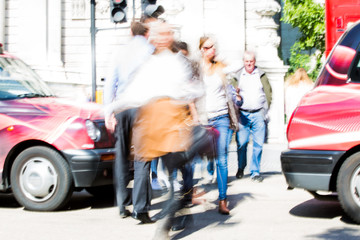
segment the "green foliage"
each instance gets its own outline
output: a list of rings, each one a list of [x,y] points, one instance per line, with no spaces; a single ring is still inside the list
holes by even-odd
[[[316,78],[321,66],[321,58],[325,50],[325,10],[323,5],[313,2],[313,0],[284,0],[283,16],[280,20],[298,28],[301,34],[301,36],[291,49],[291,55],[289,60],[290,64],[289,72],[294,72],[297,68],[302,67],[309,71],[310,78]]]

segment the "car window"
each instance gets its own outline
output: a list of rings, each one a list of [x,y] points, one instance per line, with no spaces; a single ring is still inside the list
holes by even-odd
[[[348,72],[355,55],[356,55],[356,51],[352,48],[345,46],[341,45],[337,45],[328,59],[323,68],[315,84],[316,86],[321,85],[341,85],[346,83],[348,79]]]
[[[30,97],[53,96],[53,94],[50,89],[31,68],[19,59],[8,57],[0,57],[0,100],[4,100],[18,98]]]

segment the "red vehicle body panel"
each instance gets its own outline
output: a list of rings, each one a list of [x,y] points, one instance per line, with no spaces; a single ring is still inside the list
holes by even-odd
[[[90,149],[94,148],[94,141],[89,138],[86,131],[84,121],[87,119],[97,119],[101,118],[101,110],[99,106],[95,104],[76,105],[72,102],[57,98],[32,98],[28,99],[23,99],[3,101],[0,104],[0,137],[1,141],[0,164],[0,169],[2,169],[8,152],[17,144],[25,141],[36,140],[45,142],[53,146],[58,150],[75,149]]]
[[[360,129],[360,99],[359,95],[360,91],[360,84],[348,84],[340,86],[320,86],[315,89],[304,97],[300,103],[301,107],[297,110],[292,119],[288,132],[289,149],[327,150],[347,150],[359,143]]]

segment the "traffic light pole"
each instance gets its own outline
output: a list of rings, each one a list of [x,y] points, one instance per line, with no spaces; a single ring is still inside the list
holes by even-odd
[[[92,75],[92,94],[91,101],[95,102],[96,100],[96,56],[96,46],[95,42],[96,38],[96,34],[95,17],[95,0],[91,0],[91,30],[90,28],[91,34],[91,55]]]
[[[91,57],[92,77],[92,92],[91,101],[95,102],[96,100],[96,90],[97,86],[96,81],[96,33],[101,30],[108,30],[125,29],[130,27],[128,26],[124,27],[106,28],[101,29],[97,29],[95,23],[95,7],[96,3],[95,0],[90,0],[91,20],[91,25],[90,29],[91,35]],[[164,11],[163,7],[160,6],[153,10],[159,11],[161,12],[157,14],[162,14]],[[135,18],[135,0],[133,0],[133,22]]]
[[[90,6],[91,12],[91,25],[90,29],[91,35],[91,56],[92,76],[92,90],[91,101],[95,102],[96,100],[96,90],[97,86],[96,81],[96,33],[101,30],[114,30],[124,28],[130,28],[128,27],[106,28],[101,29],[97,29],[95,23],[95,4],[96,6],[95,0],[90,0],[91,2],[91,8]]]

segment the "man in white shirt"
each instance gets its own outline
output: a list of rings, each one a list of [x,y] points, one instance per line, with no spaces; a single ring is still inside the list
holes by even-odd
[[[154,51],[154,47],[148,41],[149,31],[148,27],[143,24],[135,21],[131,26],[133,38],[122,50],[116,54],[111,67],[109,75],[106,80],[104,88],[105,120],[107,128],[114,133],[116,140],[115,151],[116,149],[116,157],[114,167],[114,180],[116,191],[116,198],[119,208],[121,217],[124,218],[132,214],[125,208],[133,203],[133,210],[132,217],[144,223],[153,223],[154,221],[149,217],[148,212],[150,208],[151,199],[149,171],[150,173],[150,162],[139,161],[135,159],[134,164],[134,184],[132,194],[127,187],[131,179],[130,172],[130,162],[129,158],[130,154],[131,129],[136,115],[136,108],[127,109],[123,111],[117,111],[118,99],[122,96],[133,80],[135,74],[142,65],[147,61]]]
[[[262,153],[263,145],[265,141],[266,125],[266,121],[265,117],[270,106],[272,98],[272,90],[265,72],[255,66],[256,61],[254,52],[246,51],[243,56],[244,66],[236,74],[236,78],[238,82],[238,86],[243,103],[240,109],[240,126],[239,130],[236,134],[237,149],[238,155],[238,170],[235,177],[239,179],[244,176],[244,170],[247,164],[247,148],[250,136],[250,133],[252,135],[253,147],[252,159],[250,167],[251,180],[258,182],[262,182],[263,178],[260,174],[260,164]]]

